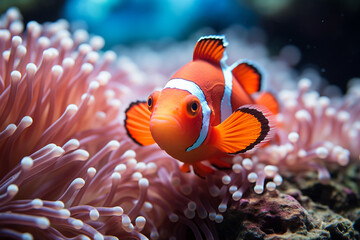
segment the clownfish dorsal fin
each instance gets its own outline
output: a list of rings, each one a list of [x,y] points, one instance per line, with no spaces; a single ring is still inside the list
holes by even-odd
[[[148,109],[146,101],[138,101],[130,104],[130,105],[125,112],[125,116],[124,125],[128,135],[133,141],[140,145],[145,146],[155,143],[150,131],[150,119],[151,113]]]
[[[274,135],[275,122],[274,117],[270,111],[266,109],[266,107],[258,105],[244,105],[233,112],[228,118],[218,125],[214,127],[214,136],[210,143],[225,153],[232,154],[243,153],[247,151],[258,147],[269,141]]]
[[[260,91],[261,87],[262,76],[258,68],[254,66],[255,65],[248,62],[243,62],[239,64],[235,63],[236,66],[232,69],[232,73],[235,78],[249,95],[250,94]]]
[[[225,49],[228,44],[224,36],[212,35],[209,36],[201,37],[198,41],[195,47],[193,55],[193,60],[202,60],[213,63],[218,64],[222,59],[226,59]]]

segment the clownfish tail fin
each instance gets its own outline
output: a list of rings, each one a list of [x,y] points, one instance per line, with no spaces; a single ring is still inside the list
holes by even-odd
[[[228,118],[218,125],[213,128],[213,134],[211,138],[211,144],[213,145],[223,152],[230,154],[234,154],[243,153],[249,150],[258,148],[258,147],[271,140],[275,131],[275,119],[273,115],[266,107],[258,105],[244,105],[233,112]]]
[[[225,51],[225,49],[228,44],[226,40],[225,41],[225,36],[211,35],[209,36],[205,36],[200,38],[197,43],[194,50],[193,56],[193,60],[204,60],[208,62],[218,64],[223,60],[227,58]]]
[[[146,101],[138,101],[130,104],[128,108],[126,109],[125,114],[124,126],[126,130],[129,137],[136,143],[140,145],[145,146],[155,143],[154,139],[152,137],[150,130],[150,119],[151,113],[148,109]]]
[[[276,98],[272,93],[268,92],[261,92],[256,98],[256,100],[255,100],[257,104],[266,106],[275,116],[279,111],[279,106],[278,102]]]

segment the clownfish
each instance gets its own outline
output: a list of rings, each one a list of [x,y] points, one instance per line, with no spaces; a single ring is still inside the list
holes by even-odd
[[[182,172],[189,172],[192,168],[197,175],[204,177],[214,171],[208,164],[204,164],[205,159],[217,168],[228,168],[232,166],[224,159],[231,154],[244,153],[251,149],[257,148],[270,140],[274,134],[275,124],[274,116],[277,112],[278,105],[274,96],[267,92],[260,92],[262,75],[254,65],[248,62],[237,62],[230,66],[226,65],[225,61],[227,57],[225,50],[228,44],[224,36],[212,36],[200,37],[196,44],[193,54],[193,59],[173,75],[162,90],[153,92],[146,101],[138,101],[131,103],[126,110],[124,123],[127,133],[134,142],[143,146],[150,145],[155,143],[172,157],[184,163],[180,168]],[[257,98],[251,97],[257,92]]]

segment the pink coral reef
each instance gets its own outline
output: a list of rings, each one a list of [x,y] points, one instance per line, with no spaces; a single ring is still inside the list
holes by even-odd
[[[100,36],[90,36],[85,30],[69,31],[69,24],[63,20],[42,25],[30,21],[24,29],[19,12],[15,9],[9,9],[0,21],[0,117],[0,236],[15,239],[148,239],[183,239],[190,234],[197,239],[219,239],[214,225],[223,221],[223,213],[233,204],[237,204],[246,192],[252,189],[260,195],[266,189],[273,192],[282,181],[280,171],[318,169],[320,180],[325,181],[330,177],[325,167],[325,162],[335,162],[343,166],[360,155],[358,146],[360,126],[359,115],[359,84],[354,83],[348,94],[343,98],[333,100],[327,97],[320,97],[316,91],[309,91],[310,80],[300,80],[298,89],[292,88],[294,82],[291,70],[285,63],[270,61],[261,45],[251,46],[242,39],[229,39],[232,45],[229,55],[233,57],[246,57],[258,61],[269,73],[269,81],[278,87],[280,103],[284,103],[279,116],[279,131],[272,143],[260,150],[234,157],[232,170],[218,171],[204,180],[193,174],[184,174],[179,171],[179,163],[168,156],[156,146],[141,148],[133,144],[126,134],[122,125],[123,112],[128,102],[137,98],[146,98],[148,93],[156,87],[161,87],[171,73],[190,57],[194,41],[163,51],[157,55],[145,48],[132,52],[135,60],[126,57],[126,51],[119,51],[119,57],[113,51],[101,52],[104,41]],[[165,61],[172,55],[177,55],[177,61]],[[136,55],[140,55],[141,59],[136,60]],[[280,84],[285,79],[288,84]]]

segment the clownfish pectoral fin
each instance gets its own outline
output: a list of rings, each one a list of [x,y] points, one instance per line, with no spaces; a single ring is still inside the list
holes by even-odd
[[[242,62],[234,67],[232,70],[232,73],[235,78],[249,95],[250,94],[260,91],[261,87],[262,76],[260,72],[257,67],[256,68],[253,64],[246,62]]]
[[[191,171],[190,166],[192,166],[195,174],[202,178],[205,178],[207,174],[211,174],[215,171],[213,169],[199,162],[192,164],[184,163],[184,164],[180,166],[180,171],[186,173],[190,172]]]
[[[266,106],[273,114],[277,114],[279,111],[279,106],[278,102],[273,94],[269,92],[262,92],[257,96],[256,101],[257,104]]]
[[[129,136],[131,138],[138,144],[144,146],[150,145],[155,143],[150,131],[150,120],[151,112],[148,110],[147,103],[142,101],[138,101],[130,104],[129,108],[125,112],[126,118],[125,116],[124,125]]]
[[[202,178],[204,178],[208,175],[213,173],[214,171],[213,169],[208,166],[205,165],[199,162],[192,164],[193,168],[195,174]]]
[[[209,158],[209,163],[210,161],[211,165],[218,169],[222,170],[223,169],[229,169],[231,168],[231,164],[218,158],[211,158],[210,160]]]
[[[193,55],[193,60],[204,60],[212,63],[219,64],[222,59],[226,59],[225,49],[228,43],[226,41],[224,36],[221,36],[211,35],[209,36],[201,37],[198,41],[195,47]]]
[[[213,135],[210,143],[225,153],[232,154],[243,153],[251,149],[256,148],[271,139],[274,134],[274,117],[269,110],[267,110],[264,106],[254,105],[244,105],[233,112],[228,118],[218,125],[214,127]]]
[[[180,166],[180,171],[182,172],[186,172],[184,173],[190,172],[190,164],[184,163],[184,164]]]

